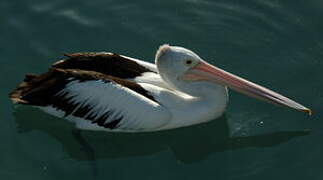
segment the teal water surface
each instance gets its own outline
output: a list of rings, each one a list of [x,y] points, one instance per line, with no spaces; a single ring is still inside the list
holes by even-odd
[[[1,142],[0,179],[7,180],[108,179],[171,179],[270,180],[274,179],[313,180],[323,180],[323,122],[322,118],[323,86],[322,80],[323,74],[323,3],[317,0],[304,1],[264,0],[187,0],[139,1],[123,0],[119,1],[51,0],[12,1],[2,0],[0,4],[0,48],[1,56],[0,77],[2,103],[0,105],[0,132]],[[63,53],[87,51],[109,51],[153,62],[155,50],[163,43],[182,46],[193,50],[210,63],[277,91],[313,109],[315,115],[309,116],[302,113],[264,103],[230,91],[230,102],[225,116],[211,122],[186,128],[154,133],[115,133],[80,131],[75,130],[73,125],[32,108],[26,107],[15,108],[6,96],[23,78],[24,74],[32,72],[37,73],[45,71],[51,63],[61,58]]]

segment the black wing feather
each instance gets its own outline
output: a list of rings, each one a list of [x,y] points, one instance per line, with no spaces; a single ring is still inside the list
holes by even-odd
[[[22,82],[16,89],[9,94],[9,96],[15,103],[31,105],[38,106],[52,106],[57,109],[65,112],[65,116],[72,115],[76,117],[80,117],[85,119],[90,120],[94,123],[104,127],[112,129],[117,127],[119,122],[122,120],[122,116],[120,116],[115,119],[107,121],[109,117],[110,112],[108,112],[99,117],[89,114],[91,107],[86,104],[81,105],[70,102],[73,97],[69,97],[67,93],[61,93],[64,89],[66,85],[72,81],[79,81],[81,82],[95,80],[99,80],[108,83],[115,83],[121,85],[134,91],[154,101],[156,100],[143,88],[138,84],[134,82],[122,79],[108,75],[97,72],[80,70],[72,69],[61,69],[53,68],[47,72],[38,76],[33,75],[32,78],[27,78],[27,81]]]
[[[54,68],[67,69],[79,69],[83,70],[99,72],[108,75],[114,76],[120,78],[134,78],[141,75],[142,73],[149,72],[155,72],[141,65],[134,61],[124,57],[117,54],[109,53],[97,53],[89,52],[87,53],[82,53],[64,54],[69,58],[57,62],[52,65]]]

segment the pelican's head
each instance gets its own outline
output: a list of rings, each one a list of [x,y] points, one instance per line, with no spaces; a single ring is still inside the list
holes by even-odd
[[[172,46],[166,45],[162,45],[158,50],[155,57],[156,63],[159,73],[165,82],[166,81],[171,86],[180,90],[178,87],[179,84],[186,83],[206,82],[219,85],[228,87],[234,90],[249,96],[275,104],[284,106],[311,114],[311,110],[296,102],[290,99],[268,89],[237,76],[223,70],[208,63],[201,59],[198,55],[191,51],[182,47]]]
[[[165,45],[162,45],[158,50],[155,57],[156,63],[157,66],[160,74],[165,81],[170,84],[174,86],[176,86],[176,81],[181,80],[183,75],[189,70],[197,65],[201,60],[201,59],[198,55],[191,51],[182,47]]]

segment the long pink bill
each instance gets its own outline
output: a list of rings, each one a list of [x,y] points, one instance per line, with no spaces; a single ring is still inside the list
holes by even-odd
[[[284,106],[300,111],[308,113],[310,116],[312,113],[312,111],[304,106],[288,98],[266,88],[249,81],[216,67],[211,65],[204,61],[200,61],[197,65],[188,71],[184,76],[185,79],[196,80],[206,80],[214,82],[228,87],[239,92],[258,99],[263,100],[267,102]]]

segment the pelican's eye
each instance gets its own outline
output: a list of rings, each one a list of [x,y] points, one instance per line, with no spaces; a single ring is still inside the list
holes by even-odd
[[[187,60],[186,59],[185,64],[189,66],[192,65],[193,61],[191,60]]]

